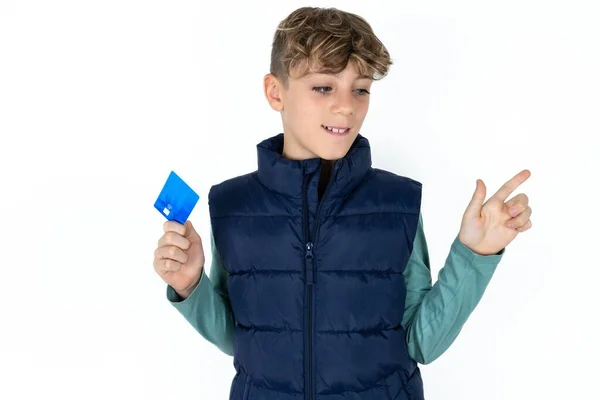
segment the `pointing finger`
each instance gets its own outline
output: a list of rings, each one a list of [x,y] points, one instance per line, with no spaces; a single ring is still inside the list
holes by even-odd
[[[516,175],[502,186],[492,197],[496,201],[504,202],[513,191],[520,185],[524,182],[531,176],[531,172],[526,169]]]

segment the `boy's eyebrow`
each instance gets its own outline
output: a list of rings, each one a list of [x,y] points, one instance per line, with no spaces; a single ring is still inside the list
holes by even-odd
[[[307,74],[305,78],[308,78],[315,75],[323,75],[334,76],[339,79],[339,75],[342,73],[334,74],[328,73],[324,73],[314,72],[316,73]],[[356,76],[354,80],[368,79],[370,80],[373,78],[370,76],[366,75],[362,74],[364,75],[360,75]]]
[[[371,77],[367,75],[359,75],[355,77],[355,80],[366,79],[371,79]],[[335,76],[339,78],[340,73],[336,74],[332,74]]]

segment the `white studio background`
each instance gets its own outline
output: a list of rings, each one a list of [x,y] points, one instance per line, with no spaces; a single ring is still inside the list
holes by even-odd
[[[374,166],[419,180],[424,186],[423,215],[435,282],[479,177],[487,184],[488,196],[522,169],[529,168],[533,176],[512,195],[527,193],[533,210],[533,229],[520,235],[509,247],[486,293],[452,347],[439,360],[422,367],[427,399],[598,399],[598,340],[598,199],[597,195],[600,71],[598,10],[593,1],[422,1],[418,2],[360,1],[314,2],[284,1],[223,2],[175,1],[1,1],[0,5],[0,167],[2,196],[0,322],[0,399],[226,399],[234,372],[231,359],[203,340],[166,300],[164,283],[152,269],[153,251],[162,232],[163,218],[152,206],[170,170],[176,170],[202,197],[191,218],[207,243],[209,229],[207,194],[211,185],[256,168],[256,143],[281,131],[281,117],[269,107],[262,92],[262,78],[268,71],[272,35],[279,21],[300,6],[332,6],[364,16],[391,52],[394,63],[387,78],[373,84],[370,110],[361,133],[371,140]]]

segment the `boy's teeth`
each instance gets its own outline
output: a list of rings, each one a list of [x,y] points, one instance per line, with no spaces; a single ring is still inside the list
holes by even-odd
[[[334,128],[328,127],[330,126],[325,126],[326,128],[327,129],[334,132],[335,133],[342,133],[348,130],[348,128],[340,129]]]

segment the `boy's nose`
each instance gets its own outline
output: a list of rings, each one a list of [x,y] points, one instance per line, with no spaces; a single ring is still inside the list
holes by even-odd
[[[342,94],[338,94],[335,98],[333,103],[332,110],[335,114],[346,115],[352,115],[354,112],[354,108],[352,94],[348,95]]]

